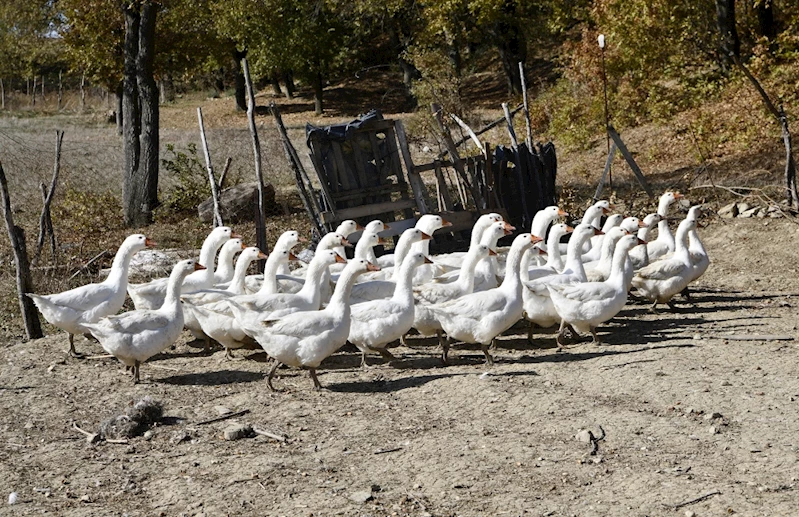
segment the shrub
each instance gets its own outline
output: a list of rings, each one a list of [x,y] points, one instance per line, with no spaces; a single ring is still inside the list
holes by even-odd
[[[182,215],[196,212],[197,206],[211,195],[206,169],[198,154],[196,144],[188,143],[187,152],[178,151],[173,144],[167,144],[166,149],[169,156],[161,160],[162,169],[170,176],[172,186],[162,193],[162,203],[158,210],[159,214]]]

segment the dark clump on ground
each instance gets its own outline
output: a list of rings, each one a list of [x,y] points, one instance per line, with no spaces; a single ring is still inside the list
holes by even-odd
[[[155,400],[148,396],[146,396],[136,402],[123,413],[110,418],[104,421],[100,424],[99,433],[103,439],[121,439],[130,438],[144,434],[148,430],[156,423],[160,421],[163,415],[163,406],[161,402]]]

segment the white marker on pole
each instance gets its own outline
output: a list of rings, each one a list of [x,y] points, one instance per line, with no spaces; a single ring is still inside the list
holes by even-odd
[[[605,38],[604,34],[600,34],[598,37],[598,43],[600,48],[603,49],[604,49],[605,45]]]

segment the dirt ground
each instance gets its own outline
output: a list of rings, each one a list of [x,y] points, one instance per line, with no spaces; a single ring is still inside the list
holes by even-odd
[[[265,354],[244,351],[245,360],[225,361],[221,351],[206,357],[184,342],[142,366],[143,384],[135,385],[116,361],[68,359],[64,335],[33,341],[0,344],[0,515],[334,515],[413,516],[540,515],[798,515],[795,490],[799,476],[799,381],[797,377],[799,325],[798,225],[788,220],[713,221],[702,231],[713,265],[695,287],[693,303],[681,302],[679,313],[650,314],[644,305],[631,304],[599,332],[606,345],[578,344],[559,354],[551,333],[536,333],[530,345],[523,331],[504,337],[495,354],[498,363],[487,373],[479,349],[455,347],[452,366],[442,367],[435,347],[418,339],[395,351],[399,361],[361,370],[357,353],[341,352],[322,363],[320,380],[326,389],[316,393],[305,371],[281,370],[274,394],[265,385]],[[89,444],[71,425],[94,431],[100,422],[146,394],[164,402],[167,422],[155,428],[152,438],[136,437],[127,444]],[[197,424],[218,415],[219,406],[249,412],[236,420],[288,436],[285,444],[262,436],[225,442],[222,431],[235,420]],[[581,428],[600,436],[600,425],[606,434],[592,457],[591,445],[574,438]],[[100,347],[78,338],[78,349],[100,355]],[[741,341],[727,338],[743,335],[773,337]],[[5,504],[11,492],[19,494],[15,506]]]

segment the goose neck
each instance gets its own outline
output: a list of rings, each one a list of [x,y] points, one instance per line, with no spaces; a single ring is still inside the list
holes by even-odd
[[[522,286],[520,276],[521,263],[524,252],[531,247],[526,245],[526,243],[514,243],[508,254],[506,265],[505,277],[500,287],[505,291],[512,290],[517,290],[520,292]]]
[[[263,274],[263,283],[259,291],[260,293],[267,294],[277,293],[278,291],[277,281],[276,277],[278,268],[280,266],[281,262],[279,255],[281,255],[274,251],[269,256],[266,262]]]
[[[399,277],[396,281],[395,289],[392,297],[393,301],[400,302],[406,302],[412,305],[413,303],[413,278],[416,265],[409,261],[405,261],[400,268]]]
[[[315,296],[321,296],[321,292],[320,288],[324,274],[328,269],[328,264],[320,260],[311,260],[307,274],[305,283],[298,293],[301,296],[306,299],[314,299]]]
[[[127,282],[131,259],[138,250],[132,246],[123,245],[118,250],[112,263],[111,270],[105,282],[111,284],[126,284]]]
[[[235,266],[233,277],[227,290],[232,293],[243,293],[245,288],[246,276],[248,268],[252,260],[240,257]]]
[[[340,276],[330,301],[328,307],[337,310],[344,310],[348,312],[350,304],[349,304],[351,292],[356,279],[360,271],[356,271],[346,268],[345,269]]]
[[[164,302],[159,310],[164,311],[173,311],[180,307],[180,296],[182,284],[188,273],[183,271],[173,271],[169,277]]]
[[[628,260],[628,250],[622,247],[617,247],[613,254],[610,274],[606,281],[608,283],[612,285],[623,284],[625,271]]]

